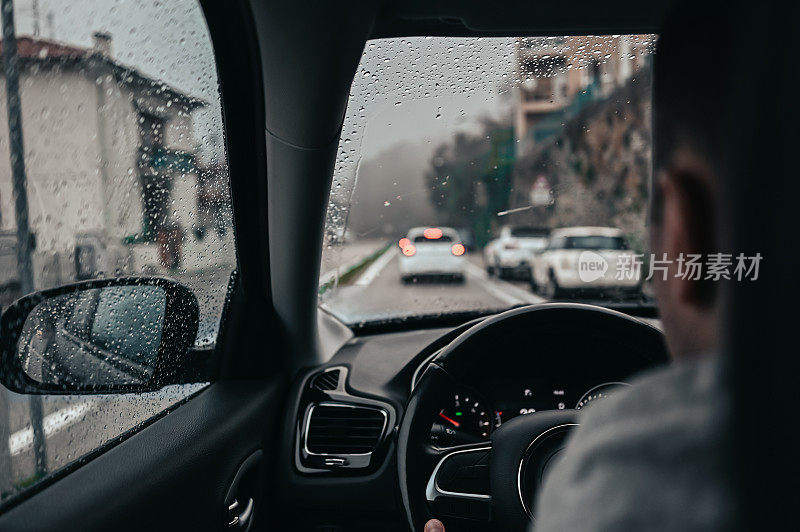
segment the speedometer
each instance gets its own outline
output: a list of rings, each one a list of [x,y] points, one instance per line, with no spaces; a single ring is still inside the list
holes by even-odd
[[[576,409],[583,409],[603,399],[608,397],[622,388],[629,386],[627,383],[619,382],[608,382],[596,386],[592,388],[583,395],[575,406]]]
[[[488,439],[491,431],[491,423],[490,412],[477,397],[469,393],[455,393],[451,402],[439,411],[433,424],[431,436],[432,442],[442,446],[446,446],[484,441]]]

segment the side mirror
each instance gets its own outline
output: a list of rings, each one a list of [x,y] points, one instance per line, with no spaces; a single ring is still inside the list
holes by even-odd
[[[188,288],[176,282],[162,278],[127,277],[123,278],[87,281],[29,294],[8,307],[0,318],[0,380],[11,391],[30,394],[90,394],[151,391],[171,383],[197,334],[199,309],[196,297]]]

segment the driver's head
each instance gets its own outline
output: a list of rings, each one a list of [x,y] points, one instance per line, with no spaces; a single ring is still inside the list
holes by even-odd
[[[708,254],[721,252],[718,217],[720,205],[719,184],[724,172],[722,166],[724,71],[725,65],[717,53],[727,39],[719,10],[694,5],[672,13],[664,25],[656,47],[653,88],[653,120],[654,164],[651,209],[651,249],[658,260],[665,252],[670,263],[666,281],[659,272],[652,276],[669,350],[675,358],[713,351],[716,347],[718,322],[719,287],[710,281],[679,278],[679,257],[700,254],[704,263]]]

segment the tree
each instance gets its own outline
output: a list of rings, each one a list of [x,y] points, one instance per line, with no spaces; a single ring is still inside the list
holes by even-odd
[[[458,228],[469,228],[475,233],[477,245],[483,245],[490,238],[492,222],[497,212],[507,208],[514,160],[514,140],[513,131],[509,124],[491,119],[483,119],[478,132],[459,132],[435,149],[425,176],[425,181],[428,187],[430,200],[439,218],[439,222]]]

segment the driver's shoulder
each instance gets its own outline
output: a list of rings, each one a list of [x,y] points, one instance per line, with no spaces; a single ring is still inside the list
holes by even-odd
[[[720,449],[726,445],[725,430],[729,402],[722,381],[719,359],[708,359],[684,362],[653,371],[634,380],[630,386],[584,411],[562,459],[551,473],[539,502],[550,509],[544,511],[544,521],[567,519],[568,508],[577,506],[595,512],[598,525],[606,517],[611,523],[624,514],[630,525],[641,519],[646,528],[661,520],[677,525],[681,524],[680,506],[699,501],[715,516],[727,506]]]
[[[578,447],[586,447],[587,452],[596,451],[600,448],[632,448],[643,443],[659,449],[668,455],[684,451],[686,447],[713,443],[720,437],[729,409],[730,399],[722,378],[721,360],[715,356],[708,356],[699,359],[684,361],[651,371],[633,380],[629,386],[589,409],[581,415],[575,437]],[[646,458],[652,460],[652,455]]]
[[[726,401],[727,394],[722,375],[721,359],[713,354],[704,357],[675,363],[649,371],[633,379],[631,385],[589,409],[581,416],[580,421],[587,429],[598,427],[608,427],[608,423],[626,423],[633,419],[640,419],[662,425],[671,421],[670,415],[684,414],[689,415],[692,411],[716,408]]]

